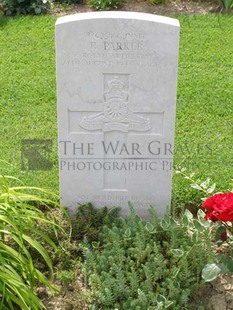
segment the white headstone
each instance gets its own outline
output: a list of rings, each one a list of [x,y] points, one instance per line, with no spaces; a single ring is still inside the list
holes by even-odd
[[[57,90],[58,100],[60,188],[61,204],[74,213],[80,203],[92,202],[96,207],[110,206],[122,207],[122,216],[128,212],[128,200],[132,203],[137,213],[147,218],[150,205],[155,207],[159,215],[163,215],[170,204],[171,196],[172,161],[176,99],[177,72],[179,39],[179,20],[149,14],[128,12],[98,12],[72,15],[59,18],[56,24]]]

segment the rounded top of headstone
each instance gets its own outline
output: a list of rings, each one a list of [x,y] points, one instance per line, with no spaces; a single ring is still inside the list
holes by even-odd
[[[102,12],[93,12],[81,13],[70,15],[64,16],[57,19],[56,25],[72,22],[85,20],[102,19],[132,19],[144,21],[150,21],[160,23],[168,24],[174,26],[179,27],[179,21],[176,19],[158,15],[145,13],[135,12],[113,11],[104,11]]]

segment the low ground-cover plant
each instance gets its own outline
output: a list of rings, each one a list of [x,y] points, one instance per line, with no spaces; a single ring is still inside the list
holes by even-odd
[[[15,178],[0,175],[0,180],[0,309],[5,310],[14,310],[18,309],[25,310],[35,310],[44,308],[42,303],[35,293],[35,289],[37,285],[45,285],[54,291],[55,288],[47,277],[35,266],[33,258],[29,249],[34,249],[38,255],[42,257],[49,270],[51,275],[53,274],[53,264],[50,256],[43,244],[48,244],[55,252],[57,247],[53,241],[41,227],[41,224],[52,227],[55,233],[60,229],[58,225],[35,205],[35,201],[45,206],[51,205],[51,201],[47,199],[42,199],[38,196],[27,191],[41,191],[40,189],[21,186],[14,186],[10,185],[12,180],[18,182]]]
[[[80,205],[77,211],[75,216],[72,220],[72,236],[71,236],[73,240],[81,241],[85,238],[89,242],[95,241],[98,237],[99,233],[103,230],[103,226],[110,226],[113,222],[119,215],[120,208],[108,209],[110,208],[104,207],[99,209],[95,208],[90,202],[84,205]]]
[[[204,212],[200,210],[198,214],[199,220],[193,218],[192,214],[188,211],[183,215],[180,221],[175,221],[170,215],[160,220],[156,217],[155,212],[151,209],[152,222],[147,222],[139,218],[132,208],[128,219],[120,219],[110,227],[105,226],[97,240],[91,243],[84,242],[82,246],[85,259],[82,268],[86,277],[86,281],[91,290],[87,297],[90,303],[90,309],[167,309],[184,309],[191,295],[201,283],[201,271],[212,254],[210,236],[210,223],[203,219]]]

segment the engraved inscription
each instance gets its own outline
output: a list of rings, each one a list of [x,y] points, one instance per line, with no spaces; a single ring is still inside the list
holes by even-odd
[[[129,51],[141,50],[143,49],[143,45],[142,43],[126,42],[110,42],[104,41],[104,49],[107,50],[114,50],[120,51],[118,50],[126,51],[124,50]]]
[[[91,116],[84,116],[79,125],[83,128],[87,130],[102,130],[105,132],[118,130],[117,131],[127,132],[131,130],[143,132],[150,130],[151,128],[150,120],[135,114],[134,113],[130,106],[129,99],[129,94],[126,83],[122,82],[122,78],[129,79],[129,75],[113,75],[112,79],[105,83],[104,101],[103,104],[104,105],[103,112],[101,112]]]
[[[87,33],[87,37],[94,39],[101,40],[119,39],[130,40],[135,40],[135,39],[139,40],[143,40],[144,38],[144,34],[138,33],[113,33],[99,32],[95,32],[91,31]]]
[[[98,67],[100,66],[109,67],[115,65],[125,67],[156,67],[159,63],[159,56],[149,47],[144,34],[138,33],[102,33],[90,31],[83,35],[87,38],[85,45],[85,53],[81,53],[78,51],[72,55],[64,55],[64,57],[62,65],[66,67],[75,68],[86,66],[94,66]]]

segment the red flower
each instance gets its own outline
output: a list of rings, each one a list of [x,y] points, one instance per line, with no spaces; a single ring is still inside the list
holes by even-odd
[[[215,196],[219,195],[217,194],[213,196],[212,196],[209,198],[205,200],[205,201],[202,205],[203,208],[207,208],[205,209],[212,211],[210,210],[214,210],[214,207],[213,207],[215,204]]]
[[[211,211],[209,212],[205,215],[205,219],[208,220],[212,220],[210,221],[214,222],[218,221],[218,217],[217,216],[214,212],[215,211]]]
[[[207,209],[207,213],[204,219],[208,219],[214,222],[218,221],[229,222],[233,222],[233,192],[228,192],[230,193],[220,193],[216,194],[205,200],[205,201],[202,205],[203,208]]]

